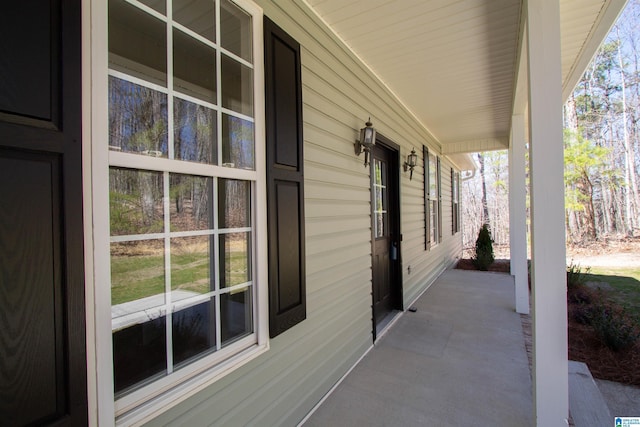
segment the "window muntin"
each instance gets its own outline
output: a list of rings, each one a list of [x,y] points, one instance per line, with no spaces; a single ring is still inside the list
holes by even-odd
[[[237,52],[228,52],[215,43],[229,23],[205,22],[181,1],[136,1],[109,0],[109,177],[113,362],[116,397],[129,402],[142,401],[155,382],[165,386],[184,377],[182,369],[210,355],[209,367],[256,343],[256,296],[254,270],[256,181],[260,179],[255,170],[254,87],[252,17],[230,2],[195,2],[205,8],[207,17],[225,16],[218,11],[224,6],[240,16],[234,37]],[[195,175],[182,165],[185,161],[201,163]],[[166,10],[174,10],[173,18],[164,15]]]

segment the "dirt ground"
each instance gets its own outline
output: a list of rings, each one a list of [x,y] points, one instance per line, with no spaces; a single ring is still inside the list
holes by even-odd
[[[571,246],[567,247],[567,261],[573,260],[575,264],[579,264],[585,267],[618,267],[623,268],[636,267],[640,267],[640,238],[632,239],[613,239],[600,243],[594,243],[583,247]]]
[[[640,267],[640,237],[628,238],[619,238],[611,237],[599,242],[595,242],[578,246],[579,245],[568,245],[566,249],[567,265],[572,261],[584,267],[618,267],[623,268],[636,267]],[[496,260],[504,259],[507,260],[511,257],[508,246],[502,246],[494,245],[494,253]],[[462,259],[470,259],[473,254],[472,248],[465,248]]]

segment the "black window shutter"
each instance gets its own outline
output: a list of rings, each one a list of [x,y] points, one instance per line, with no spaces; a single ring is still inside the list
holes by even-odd
[[[264,21],[265,65],[266,137],[267,155],[267,182],[269,269],[269,330],[272,338],[292,327],[306,318],[304,204],[302,96],[300,46],[295,40],[265,16]]]

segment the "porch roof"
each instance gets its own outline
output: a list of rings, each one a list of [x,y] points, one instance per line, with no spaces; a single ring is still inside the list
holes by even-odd
[[[526,87],[526,64],[521,62],[524,31],[523,0],[366,0],[306,0],[317,14],[387,86],[406,106],[441,145],[443,154],[464,153],[508,148],[512,114],[524,112],[523,91]],[[563,100],[568,97],[625,4],[627,0],[560,0]]]

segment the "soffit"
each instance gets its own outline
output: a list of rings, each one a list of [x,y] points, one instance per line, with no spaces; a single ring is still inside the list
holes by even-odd
[[[471,152],[489,148],[486,141],[492,141],[490,149],[507,148],[512,114],[520,44],[522,0],[307,0],[308,4],[400,99],[443,146],[443,152]],[[561,0],[561,32],[563,87],[570,92],[611,25],[626,0]]]

